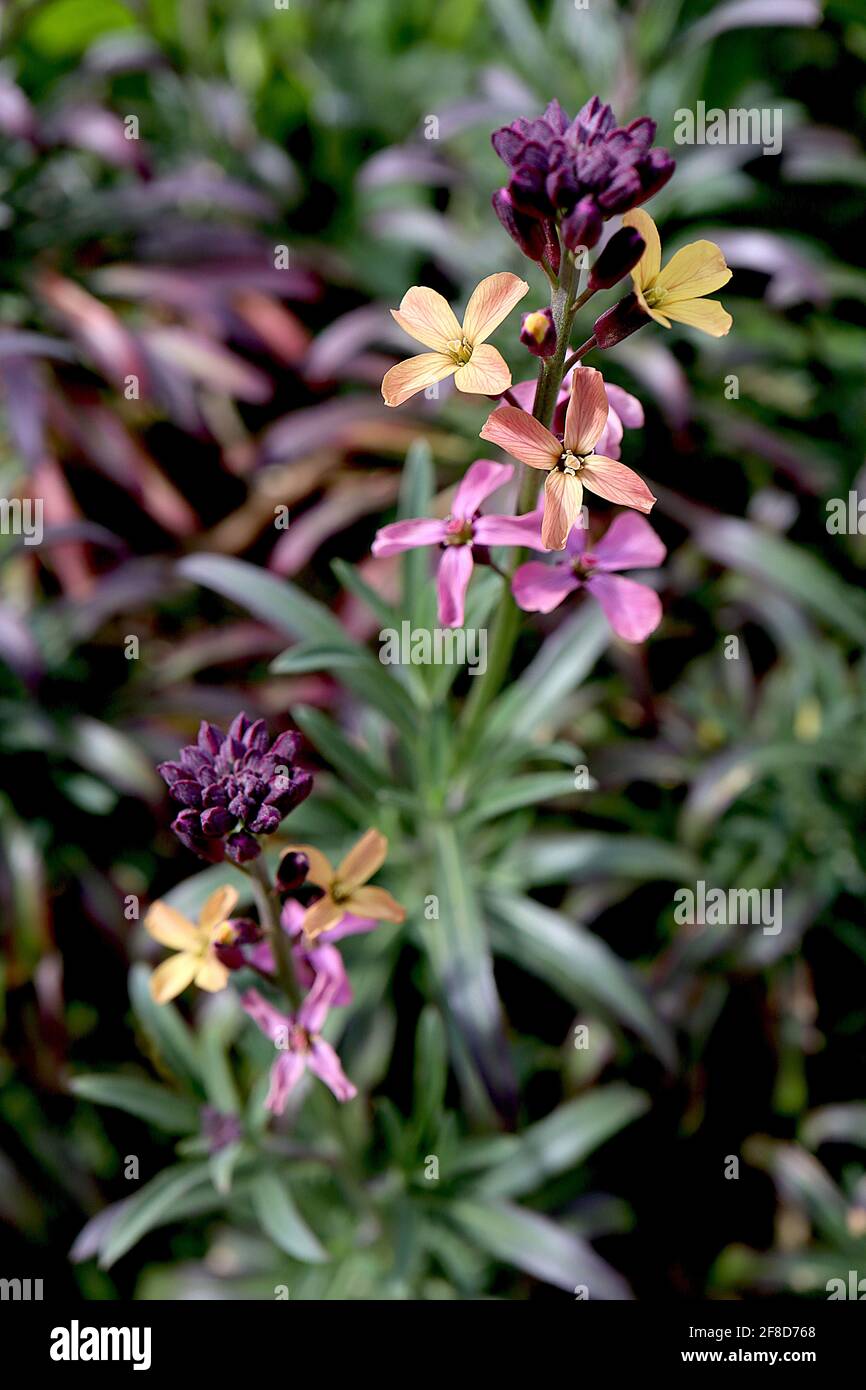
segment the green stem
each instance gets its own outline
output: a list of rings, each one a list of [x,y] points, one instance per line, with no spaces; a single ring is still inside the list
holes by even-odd
[[[477,739],[484,713],[499,690],[507,673],[520,629],[521,615],[511,593],[510,578],[528,554],[523,548],[514,552],[508,573],[508,580],[493,621],[487,670],[483,676],[477,677],[465,702],[461,738],[458,745],[458,758],[462,757]],[[593,291],[587,291],[574,301],[574,264],[568,253],[563,252],[560,276],[555,286],[551,306],[557,337],[557,348],[551,357],[541,362],[532,415],[550,429],[561,385],[566,370],[565,357],[568,347],[573,320],[578,307],[587,301]],[[532,511],[536,504],[540,479],[538,470],[524,466],[517,511],[521,515]],[[568,362],[572,361],[589,347],[585,344]]]
[[[279,982],[294,1010],[301,1004],[301,992],[296,976],[290,941],[280,924],[279,903],[272,888],[266,864],[262,855],[244,869],[252,881],[253,892],[261,926],[271,943]]]

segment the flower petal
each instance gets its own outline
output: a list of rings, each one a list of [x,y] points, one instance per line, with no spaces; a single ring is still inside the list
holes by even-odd
[[[601,372],[591,367],[576,367],[573,372],[570,398],[566,414],[564,441],[567,448],[580,455],[590,454],[603,430],[608,419],[609,405]]]
[[[305,938],[309,941],[315,940],[322,932],[327,931],[336,925],[342,916],[344,911],[343,905],[335,903],[327,892],[324,897],[320,898],[307,909],[304,917],[303,930]]]
[[[355,888],[369,880],[384,863],[388,849],[388,839],[376,828],[370,828],[361,838],[340,863],[336,872],[336,878],[347,897]]]
[[[470,545],[453,545],[445,548],[442,554],[437,574],[438,615],[440,623],[447,627],[459,627],[463,625],[466,593],[473,569],[472,549]]]
[[[199,923],[202,930],[208,933],[229,918],[238,901],[238,892],[229,885],[223,885],[208,897],[201,910],[199,918]]]
[[[581,472],[581,480],[586,488],[609,501],[634,508],[645,513],[650,511],[656,499],[639,475],[620,462],[593,454],[587,460]]]
[[[568,564],[547,564],[537,561],[532,561],[518,567],[512,578],[512,592],[517,605],[525,611],[548,613],[558,606],[568,594],[580,587],[581,583]]]
[[[194,978],[194,982],[197,987],[208,992],[217,992],[226,987],[229,977],[229,971],[212,953],[208,953],[202,962]]]
[[[399,310],[391,310],[392,317],[409,335],[438,353],[446,352],[448,343],[462,338],[462,329],[454,313],[443,296],[431,288],[420,286],[413,286],[404,294]]]
[[[455,386],[464,393],[492,395],[499,395],[511,386],[511,374],[507,364],[496,348],[487,344],[482,344],[473,348],[470,360],[465,364],[457,368],[455,375]]]
[[[152,904],[145,916],[143,925],[150,936],[163,945],[177,951],[198,951],[200,943],[200,936],[198,928],[178,911],[161,900]]]
[[[592,548],[595,570],[614,571],[641,568],[656,567],[662,563],[666,555],[666,547],[646,520],[634,511],[619,514],[613,521],[604,536]]]
[[[307,1059],[300,1053],[286,1051],[279,1056],[271,1068],[269,1089],[264,1103],[266,1109],[277,1115],[283,1114],[290,1094],[303,1076]]]
[[[655,289],[664,293],[659,305],[667,314],[674,303],[706,295],[719,289],[731,279],[732,273],[727,267],[723,253],[718,246],[708,240],[701,240],[690,244],[678,251],[657,277]]]
[[[556,437],[529,413],[515,407],[505,406],[494,410],[488,418],[480,433],[481,438],[498,445],[514,457],[531,467],[548,470],[554,466],[562,453],[562,445]]]
[[[474,539],[476,543],[484,545],[517,545],[535,550],[545,549],[541,539],[542,509],[518,516],[490,515],[479,517],[474,526]]]
[[[386,374],[382,383],[382,394],[386,405],[394,407],[398,406],[420,391],[451,374],[456,370],[456,364],[453,358],[437,353],[426,353],[407,359],[391,368]]]
[[[315,1040],[307,1057],[307,1066],[318,1078],[326,1084],[340,1102],[351,1101],[357,1094],[357,1089],[344,1073],[338,1056],[332,1046],[323,1039],[319,1038]]]
[[[347,912],[336,926],[323,935],[321,939],[329,942],[336,942],[348,936],[370,932],[378,926],[376,919],[358,917],[353,913]]]
[[[584,488],[578,478],[554,469],[548,475],[545,486],[545,497],[542,530],[542,542],[546,549],[563,550],[569,534],[580,511]]]
[[[455,491],[452,507],[452,515],[462,519],[469,519],[477,513],[483,501],[512,478],[514,471],[513,465],[482,459],[472,463]]]
[[[347,905],[350,911],[359,916],[372,918],[377,921],[383,921],[400,924],[405,920],[405,909],[385,889],[375,886],[366,885],[356,889],[347,901]]]
[[[500,272],[487,277],[481,281],[471,295],[464,317],[462,333],[473,346],[483,343],[495,330],[517,304],[530,290],[527,282],[508,272]]]
[[[240,1001],[244,1010],[253,1020],[262,1033],[271,1041],[276,1043],[286,1038],[291,1022],[290,1018],[279,1011],[271,1004],[255,989],[249,989],[242,994]]]
[[[599,602],[612,629],[619,636],[628,642],[642,642],[658,626],[662,616],[662,606],[658,594],[645,585],[618,575],[598,574],[591,576],[587,582],[587,587]]]
[[[446,530],[445,523],[441,520],[430,518],[415,518],[389,524],[378,531],[371,548],[374,557],[386,557],[414,548],[439,544],[445,538]]]
[[[605,388],[609,404],[616,413],[624,427],[633,429],[643,427],[645,420],[643,407],[641,401],[622,388],[606,381]]]
[[[634,227],[645,242],[645,249],[639,261],[631,273],[634,286],[637,291],[642,291],[651,285],[659,274],[661,263],[661,245],[657,227],[651,216],[642,209],[633,209],[623,214],[622,225]]]
[[[665,303],[665,310],[671,319],[699,329],[714,337],[726,336],[734,321],[718,300],[692,299],[671,304]]]
[[[616,460],[620,458],[620,446],[623,434],[623,425],[616,410],[610,405],[606,423],[594,446],[598,453]]]
[[[184,951],[162,962],[151,974],[149,983],[152,999],[158,1004],[165,1003],[182,993],[193,980],[200,966],[201,956]]]

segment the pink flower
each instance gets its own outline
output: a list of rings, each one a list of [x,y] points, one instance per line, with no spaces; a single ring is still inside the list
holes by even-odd
[[[516,603],[526,611],[548,613],[558,606],[568,594],[584,587],[598,600],[613,631],[627,642],[642,642],[658,625],[663,614],[659,596],[645,585],[619,576],[613,572],[627,569],[657,567],[665,558],[666,548],[643,516],[630,512],[617,516],[591,552],[586,550],[587,534],[577,526],[567,539],[564,556],[553,565],[533,561],[522,565],[513,576],[512,589]]]
[[[624,428],[641,428],[644,423],[644,413],[641,401],[617,385],[605,382],[604,387],[608,402],[608,415],[604,429],[595,446],[597,452],[618,461],[622,455],[620,447]],[[572,385],[572,372],[564,378],[559,393],[552,425],[553,432],[559,436],[564,432],[565,416]],[[525,411],[532,413],[537,381],[533,379],[512,386],[509,396]],[[508,404],[503,398],[502,405]]]
[[[346,936],[369,932],[379,925],[377,921],[346,913],[336,926],[321,933],[312,945],[304,935],[303,926],[306,910],[298,900],[288,898],[283,905],[280,919],[282,928],[291,939],[296,974],[300,984],[306,989],[311,989],[319,977],[328,980],[332,987],[329,1004],[333,1007],[348,1005],[352,1001],[353,993],[342,957],[335,944]],[[276,968],[272,946],[268,940],[262,940],[254,945],[246,957],[249,963],[265,974],[274,974]]]
[[[470,466],[455,493],[452,514],[444,520],[420,518],[395,522],[379,530],[372,546],[373,556],[384,557],[417,547],[440,545],[442,552],[438,573],[438,619],[444,626],[457,627],[463,625],[465,597],[473,568],[473,546],[516,545],[541,551],[540,513],[536,512],[517,517],[500,515],[479,516],[479,509],[482,502],[513,476],[513,466],[488,460],[477,460]]]
[[[269,1090],[265,1103],[266,1108],[276,1114],[283,1113],[290,1094],[302,1077],[304,1070],[308,1069],[328,1086],[339,1101],[350,1101],[358,1092],[346,1076],[335,1051],[321,1036],[321,1031],[333,1000],[333,983],[324,976],[319,976],[295,1015],[284,1015],[272,1005],[255,989],[248,990],[241,997],[242,1006],[259,1028],[281,1052],[271,1069]]]
[[[562,550],[581,509],[584,487],[607,500],[649,513],[656,499],[640,477],[622,463],[598,452],[597,446],[607,424],[609,407],[602,374],[593,368],[579,367],[574,369],[562,440],[524,410],[508,405],[493,411],[481,431],[481,438],[493,442],[530,467],[546,471],[542,538],[545,548]]]

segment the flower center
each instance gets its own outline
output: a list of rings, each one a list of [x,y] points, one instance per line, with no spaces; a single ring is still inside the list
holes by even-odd
[[[471,520],[452,517],[449,516],[446,521],[446,535],[442,543],[445,546],[451,546],[471,544],[473,536],[473,526]]]
[[[656,288],[649,288],[643,291],[643,297],[645,302],[648,307],[654,307],[663,297],[663,292]]]
[[[561,455],[557,465],[558,470],[573,478],[584,465],[586,456],[576,455],[570,450],[566,449]]]
[[[449,341],[447,347],[450,354],[459,365],[464,365],[470,361],[472,354],[472,345],[463,335],[463,337]]]

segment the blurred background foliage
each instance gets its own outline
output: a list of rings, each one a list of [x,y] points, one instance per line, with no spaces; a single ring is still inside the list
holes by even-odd
[[[535,1297],[577,1284],[588,1267],[606,1295],[656,1298],[825,1294],[826,1280],[866,1267],[864,921],[866,530],[830,533],[827,502],[864,489],[866,282],[863,257],[866,18],[859,0],[589,0],[351,0],[153,0],[38,0],[0,5],[0,493],[44,498],[43,543],[0,536],[0,863],[5,1031],[0,1064],[0,1213],[5,1273],[48,1272],[51,1294],[78,1289],[87,1297],[268,1297],[283,1283],[298,1297]],[[298,706],[356,729],[359,711],[329,675],[278,662],[286,631],[228,597],[189,584],[191,551],[241,557],[317,595],[361,641],[381,625],[356,597],[342,595],[331,562],[351,560],[386,601],[397,601],[397,568],[365,560],[376,525],[394,515],[404,454],[421,439],[442,489],[473,459],[486,403],[443,398],[385,412],[377,384],[404,344],[385,312],[410,283],[430,283],[458,302],[490,270],[527,270],[488,206],[502,175],[488,133],[556,96],[571,113],[597,90],[625,121],[647,111],[678,158],[676,177],[651,204],[667,251],[705,234],[721,244],[736,275],[723,296],[736,324],[724,341],[647,329],[595,364],[645,402],[647,428],[625,437],[624,458],[650,479],[670,559],[662,575],[665,622],[646,649],[607,646],[584,625],[588,680],[564,699],[552,734],[581,749],[594,789],[519,811],[521,837],[486,884],[485,913],[520,1091],[516,1133],[506,1133],[444,1062],[442,1027],[416,943],[370,938],[350,961],[359,996],[347,1034],[348,1069],[375,1097],[335,1115],[327,1097],[310,1098],[298,1131],[274,1138],[270,1164],[238,1169],[227,1209],[225,1169],[201,1154],[201,1107],[248,1104],[249,1065],[230,1009],[200,1017],[202,1048],[184,1066],[186,1025],[128,1011],[127,969],[146,949],[124,903],[168,891],[194,868],[167,831],[167,806],[153,769],[206,717],[225,722],[240,706],[284,725]],[[672,893],[694,881],[784,888],[784,931],[677,927]],[[673,146],[676,110],[708,106],[780,109],[785,129],[779,158],[740,146]],[[143,1178],[160,1173],[179,1142],[185,1177],[135,1248],[136,1208],[101,1229],[98,1215],[129,1196],[123,1156],[138,1155]],[[308,813],[311,836],[354,818],[326,775]],[[146,1088],[139,1108],[110,1108],[88,1075],[105,1069]],[[427,1153],[451,1156],[433,1199],[418,1169]],[[555,623],[541,619],[518,653],[527,663]],[[353,1171],[329,1166],[335,1123]],[[157,1076],[174,1088],[168,1111],[146,1087]],[[591,1048],[573,1048],[577,1023],[590,1023]],[[517,379],[531,372],[502,333]],[[724,1180],[726,1156],[741,1156],[739,1181]],[[328,1217],[340,1201],[354,1210],[351,1224]],[[291,509],[289,530],[273,526],[279,503]]]

